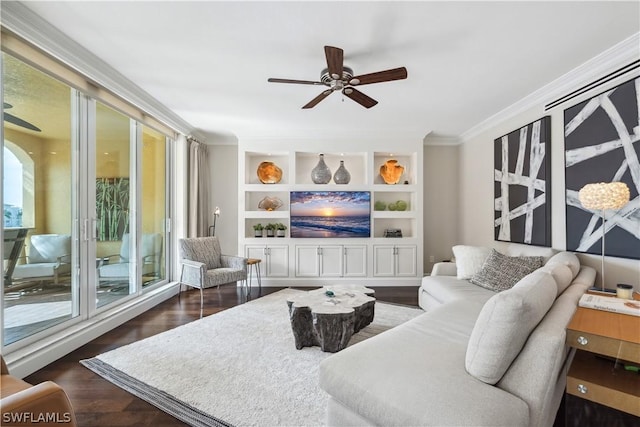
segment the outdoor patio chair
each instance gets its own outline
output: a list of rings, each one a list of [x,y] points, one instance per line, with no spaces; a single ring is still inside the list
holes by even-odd
[[[203,289],[215,286],[219,289],[220,285],[242,281],[246,287],[247,271],[247,258],[222,254],[219,242],[217,237],[199,237],[197,238],[184,238],[179,240],[181,261],[180,292],[183,284],[192,287],[200,289],[201,305],[201,312],[203,307]]]
[[[20,258],[13,271],[11,278],[13,283],[22,282],[40,282],[47,279],[52,279],[54,284],[59,284],[61,276],[70,275],[71,271],[71,236],[66,234],[42,234],[40,235],[33,235],[29,238],[28,255]]]
[[[122,239],[120,253],[99,258],[98,267],[97,266],[99,283],[101,285],[109,284],[128,283],[130,276],[130,267],[132,264],[130,258],[130,237],[129,233],[124,233]],[[144,233],[142,237],[141,251],[142,255],[142,276],[159,276],[162,256],[162,246],[163,238],[160,233]]]

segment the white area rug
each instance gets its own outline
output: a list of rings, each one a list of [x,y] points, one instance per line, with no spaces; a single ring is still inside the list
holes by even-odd
[[[318,369],[320,361],[331,355],[314,346],[296,350],[289,320],[286,298],[300,290],[286,289],[100,355],[80,362],[108,380],[191,425],[198,426],[317,426],[322,425],[328,396],[318,387]],[[374,322],[353,336],[350,345],[396,326],[423,313],[421,309],[376,302]]]

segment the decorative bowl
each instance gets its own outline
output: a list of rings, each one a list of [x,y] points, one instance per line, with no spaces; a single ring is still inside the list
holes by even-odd
[[[258,209],[263,209],[268,211],[272,211],[277,209],[283,205],[283,203],[279,198],[275,197],[269,197],[267,196],[262,199],[258,204]]]
[[[281,181],[282,175],[282,171],[275,163],[266,161],[259,164],[257,171],[257,175],[261,183],[266,184],[275,184]]]

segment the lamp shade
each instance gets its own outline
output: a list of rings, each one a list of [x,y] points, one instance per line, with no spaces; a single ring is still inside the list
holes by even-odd
[[[612,182],[610,183],[593,183],[585,185],[579,192],[579,198],[580,202],[584,208],[596,210],[612,209],[616,210],[621,208],[627,204],[630,199],[630,192],[628,187],[625,183],[619,182]]]

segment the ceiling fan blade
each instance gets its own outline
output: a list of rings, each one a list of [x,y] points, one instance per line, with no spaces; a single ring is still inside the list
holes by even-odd
[[[340,48],[329,46],[325,46],[324,49],[327,62],[329,75],[334,79],[341,79],[343,71],[343,56],[344,58],[343,50]]]
[[[349,84],[354,85],[361,85],[377,83],[396,80],[407,79],[407,71],[405,67],[397,68],[383,71],[357,76],[355,76],[350,80]]]
[[[313,85],[326,85],[322,82],[315,81],[299,80],[287,79],[273,78],[269,78],[267,82],[280,83],[302,84]]]
[[[303,109],[308,109],[312,108],[328,96],[334,91],[330,89],[324,91],[308,103],[301,108]]]
[[[4,120],[8,122],[27,129],[38,132],[42,132],[40,131],[42,130],[32,124],[6,112],[3,113],[4,117]]]
[[[356,102],[360,104],[366,108],[370,108],[376,105],[379,102],[352,87],[347,88],[343,89],[342,93]]]

